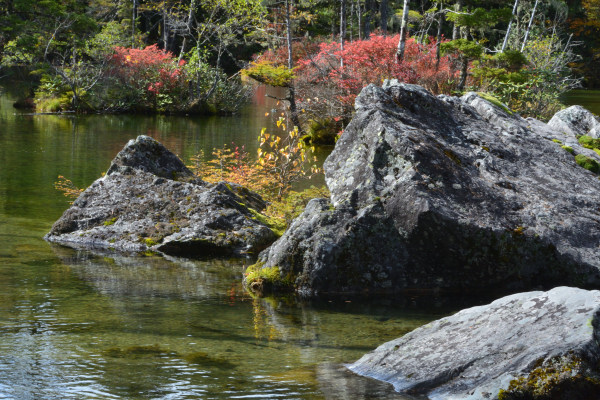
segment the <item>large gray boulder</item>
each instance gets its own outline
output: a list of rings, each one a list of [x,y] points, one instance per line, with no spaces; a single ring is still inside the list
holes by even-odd
[[[393,384],[396,390],[415,395],[427,395],[431,400],[536,399],[588,400],[600,398],[600,321],[600,292],[564,287],[559,287],[547,292],[520,293],[499,299],[488,305],[465,309],[451,316],[430,323],[392,341],[385,343],[348,367],[356,373]]]
[[[157,251],[167,254],[191,256],[238,255],[258,252],[278,238],[274,231],[260,221],[259,213],[266,205],[260,196],[237,185],[225,183],[209,184],[195,177],[176,156],[155,140],[145,135],[129,142],[113,161],[105,176],[97,180],[79,196],[45,236],[46,240],[77,247],[108,248],[130,252]]]
[[[562,133],[567,136],[574,136],[587,135],[596,138],[600,137],[600,119],[592,113],[581,106],[576,105],[567,108],[556,113],[548,123],[549,126]]]
[[[540,121],[525,119],[472,93],[460,97],[434,96],[419,86],[390,82],[381,87],[370,85],[356,99],[356,114],[324,164],[325,178],[332,198],[313,200],[283,236],[262,254],[248,275],[259,283],[247,282],[259,288],[281,287],[281,282],[289,282],[297,292],[307,296],[343,292],[396,292],[412,289],[440,289],[448,291],[486,291],[507,292],[565,284],[574,285],[600,285],[600,181],[597,175],[579,166],[574,156],[563,148],[556,138],[565,136]],[[592,150],[582,148],[574,141],[573,150],[600,160]],[[267,280],[278,270],[281,280],[270,286]]]

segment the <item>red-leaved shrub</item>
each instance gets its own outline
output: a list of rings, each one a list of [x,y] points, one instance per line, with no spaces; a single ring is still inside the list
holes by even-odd
[[[322,43],[318,53],[298,61],[295,83],[298,89],[301,105],[305,109],[310,109],[315,115],[335,117],[347,117],[353,108],[355,98],[365,86],[371,83],[380,85],[385,79],[396,79],[402,82],[420,84],[435,93],[449,93],[454,88],[457,72],[453,68],[448,57],[442,57],[438,64],[436,60],[436,42],[432,40],[426,44],[419,44],[413,39],[409,39],[406,44],[403,62],[397,63],[395,57],[396,47],[399,39],[399,35],[391,36],[371,35],[370,39],[347,42],[342,51],[338,42]]]
[[[124,87],[131,91],[136,96],[140,107],[157,108],[157,98],[164,102],[167,97],[180,96],[186,88],[185,81],[185,72],[183,68],[185,61],[179,61],[169,52],[159,49],[157,45],[152,45],[142,49],[116,47],[110,61],[112,68],[112,76],[119,80]]]

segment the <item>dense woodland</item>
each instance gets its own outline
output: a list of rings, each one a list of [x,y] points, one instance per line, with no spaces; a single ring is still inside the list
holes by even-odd
[[[364,85],[392,78],[422,85],[435,93],[454,94],[474,89],[525,114],[545,118],[559,108],[559,94],[577,86],[594,87],[600,86],[600,0],[417,0],[198,0],[176,1],[113,0],[1,0],[0,5],[0,75],[19,74],[35,84],[24,105],[34,105],[38,111],[123,112],[233,112],[244,102],[249,90],[243,83],[243,76],[290,89],[286,101],[294,124],[309,128],[317,137],[319,129],[338,130],[349,118],[355,96]]]

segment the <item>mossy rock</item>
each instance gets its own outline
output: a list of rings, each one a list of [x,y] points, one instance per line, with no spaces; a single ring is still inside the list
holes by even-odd
[[[279,218],[270,217],[260,213],[255,210],[251,208],[247,209],[253,214],[253,219],[260,222],[270,228],[277,237],[281,237],[285,231],[287,226],[284,220]]]
[[[244,283],[247,288],[254,293],[260,296],[270,293],[281,293],[290,292],[293,288],[294,278],[290,275],[282,275],[280,268],[278,266],[268,267],[265,268],[263,262],[258,262],[247,268],[244,278]]]
[[[590,149],[599,149],[600,147],[600,139],[596,139],[591,137],[587,135],[583,135],[578,138],[578,142],[584,147]]]
[[[590,157],[586,156],[582,154],[579,154],[575,156],[575,160],[577,164],[586,169],[597,174],[600,173],[600,165],[597,161]]]
[[[581,358],[572,354],[566,355],[545,361],[540,360],[535,368],[526,376],[522,376],[511,381],[508,388],[499,392],[497,400],[583,400],[600,398],[600,380],[588,375],[589,368]]]
[[[511,115],[515,114],[508,107],[497,98],[491,94],[490,93],[482,92],[477,92],[478,95],[485,100],[494,105],[500,108],[508,114]]]
[[[574,149],[572,147],[564,145],[562,145],[561,148],[570,153],[573,154],[575,153]]]

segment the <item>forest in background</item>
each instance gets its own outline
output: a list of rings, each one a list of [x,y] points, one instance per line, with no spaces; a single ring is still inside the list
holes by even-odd
[[[544,119],[560,108],[559,95],[581,85],[591,88],[600,86],[600,0],[455,0],[451,1],[365,0],[203,0],[174,1],[108,0],[1,0],[0,5],[0,76],[26,71],[24,78],[36,83],[31,93],[24,96],[23,105],[35,106],[38,111],[227,113],[236,111],[248,96],[248,89],[242,82],[242,75],[289,90],[286,100],[294,124],[309,130],[317,142],[321,131],[340,131],[351,115],[354,98],[364,85],[392,78],[422,85],[436,93],[457,94],[471,89],[486,94],[490,100],[503,102],[512,110]]]

